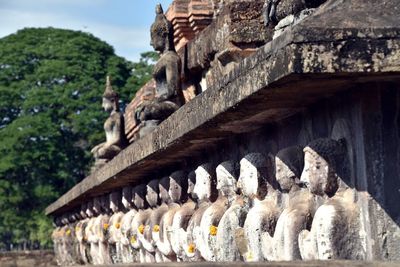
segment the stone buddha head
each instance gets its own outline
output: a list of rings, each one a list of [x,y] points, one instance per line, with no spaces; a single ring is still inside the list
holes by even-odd
[[[159,203],[159,185],[160,181],[156,179],[154,180],[152,180],[147,184],[146,189],[146,200],[150,207],[154,207],[158,205]]]
[[[68,221],[67,214],[63,214],[60,219],[62,225],[64,225],[68,224]]]
[[[101,196],[101,200],[102,212],[104,213],[108,213],[106,214],[110,213],[111,209],[110,211],[110,198],[108,194]]]
[[[132,196],[133,200],[132,200],[137,209],[142,209],[146,208],[146,186],[145,184],[141,184],[136,186],[135,186],[132,191]]]
[[[102,97],[102,106],[105,111],[109,113],[110,113],[113,111],[119,111],[119,98],[118,93],[114,91],[111,85],[110,77],[108,76],[107,75],[106,82],[106,87]]]
[[[259,153],[250,153],[240,160],[240,174],[238,182],[238,187],[241,188],[243,195],[251,198],[255,198],[262,199],[266,196],[268,189],[267,190],[268,170],[268,163],[267,159],[263,154]]]
[[[216,169],[217,183],[217,189],[225,196],[230,196],[237,193],[238,189],[237,185],[239,174],[239,165],[233,161],[225,161],[218,165]]]
[[[170,178],[169,195],[172,201],[176,203],[187,200],[188,181],[186,172],[182,171],[178,171],[173,173],[168,177]]]
[[[73,212],[72,212],[68,214],[68,221],[69,223],[73,223],[77,221],[76,214]]]
[[[339,173],[345,164],[344,160],[346,157],[346,147],[344,138],[338,141],[333,139],[325,138],[320,138],[309,143],[304,149],[304,169],[301,176],[301,181],[307,184],[311,193],[322,196],[326,194],[329,197],[334,195],[339,187]]]
[[[93,200],[93,210],[96,215],[101,213],[101,198],[99,197],[95,197]]]
[[[63,225],[62,222],[62,218],[60,217],[55,217],[53,221],[55,225],[55,226],[60,227]]]
[[[159,182],[159,196],[162,203],[169,203],[171,200],[169,193],[170,185],[170,177],[168,176],[161,178]]]
[[[110,208],[113,213],[115,213],[121,211],[121,204],[122,200],[121,193],[118,189],[117,191],[113,191],[109,196],[110,196]]]
[[[156,7],[156,17],[154,22],[151,27],[151,45],[157,52],[163,53],[166,51],[174,51],[173,34],[173,28],[171,22],[169,22],[165,16],[161,5],[159,3]]]
[[[86,213],[87,205],[87,203],[82,203],[81,206],[80,210],[80,214],[83,220],[84,219],[88,217]]]
[[[197,196],[194,192],[194,190],[196,182],[196,175],[195,171],[193,171],[188,174],[188,187],[187,192],[189,196],[194,199],[198,197]]]
[[[122,204],[126,210],[132,209],[133,208],[132,201],[132,196],[133,188],[130,186],[126,186],[122,188]]]
[[[93,207],[94,203],[93,205],[93,200],[89,200],[91,201],[88,201],[87,206],[86,213],[89,218],[90,218],[94,216]]]
[[[281,150],[276,154],[275,159],[275,177],[281,188],[282,192],[289,192],[292,188],[294,186],[300,183],[300,178],[304,165],[304,155],[302,147],[298,146],[293,146],[291,147],[285,148]]]
[[[194,192],[197,196],[200,201],[205,200],[211,200],[211,201],[215,200],[216,196],[217,196],[216,183],[216,178],[215,169],[213,165],[211,164],[203,164],[198,167],[195,171],[196,177],[196,183],[194,188]]]

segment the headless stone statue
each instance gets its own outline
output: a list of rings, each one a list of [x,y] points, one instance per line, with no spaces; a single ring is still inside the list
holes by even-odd
[[[95,160],[95,164],[93,170],[98,169],[114,157],[127,145],[127,141],[125,136],[124,125],[124,119],[122,114],[119,109],[119,102],[118,94],[112,89],[110,79],[107,75],[107,82],[105,91],[103,94],[103,101],[102,106],[106,112],[110,113],[110,115],[107,119],[104,124],[104,128],[106,135],[106,142],[100,144],[94,147],[91,151],[94,156]]]
[[[288,261],[301,259],[298,241],[298,235],[304,229],[309,229],[316,207],[316,201],[313,195],[306,189],[300,181],[299,175],[303,167],[303,161],[300,159],[304,156],[300,147],[294,146],[282,150],[277,153],[275,160],[276,178],[283,192],[283,210],[278,219],[273,235],[269,232],[265,232],[262,236],[262,247],[264,258],[269,261]]]
[[[268,233],[273,234],[275,229],[276,222],[279,216],[280,210],[277,205],[277,184],[272,174],[271,170],[273,166],[269,160],[261,153],[252,153],[245,156],[240,162],[240,176],[238,185],[242,190],[243,195],[248,205],[246,215],[242,231],[239,227],[235,234],[239,249],[244,260],[249,262],[254,261],[264,261],[261,240],[263,234]]]
[[[204,244],[202,236],[201,223],[204,213],[210,206],[217,196],[216,183],[216,178],[215,169],[212,164],[204,164],[195,169],[196,179],[196,183],[194,189],[194,193],[197,197],[196,209],[189,222],[187,230],[187,248],[185,249],[186,255],[190,261],[204,261],[204,259],[201,255],[201,251],[203,250]]]
[[[338,141],[331,139],[325,138],[315,140],[308,144],[304,150],[304,155],[305,167],[301,179],[309,183],[309,188],[311,192],[324,198],[324,204],[319,207],[316,212],[312,223],[311,230],[303,230],[299,236],[299,245],[302,258],[306,260],[313,260],[340,259],[365,260],[365,249],[363,245],[363,238],[360,234],[360,211],[355,202],[355,194],[353,190],[349,189],[342,179],[346,175],[345,166],[349,166],[346,154],[346,148],[344,138]]]
[[[223,215],[218,225],[216,236],[216,243],[213,249],[215,256],[216,261],[236,261],[240,260],[240,255],[235,240],[235,232],[237,228],[243,226],[245,216],[244,216],[247,211],[242,198],[238,193],[237,183],[239,176],[239,165],[232,161],[226,161],[217,166],[216,170],[217,178],[217,188],[222,196],[226,197],[227,203],[227,209]]]
[[[63,236],[62,227],[63,227],[62,220],[60,217],[56,217],[54,220],[54,224],[56,228],[54,229],[52,233],[52,237],[54,248],[55,258],[58,265],[62,265],[63,264],[62,253],[62,234]]]
[[[187,186],[188,188],[187,174],[183,171],[178,171],[173,173],[169,177],[169,189],[166,193],[168,194],[169,198],[168,207],[168,211],[162,216],[160,224],[159,229],[153,229],[153,239],[156,240],[157,249],[161,252],[162,256],[164,262],[176,262],[177,258],[175,253],[172,247],[172,240],[173,222],[175,214],[181,209],[182,203],[186,202],[187,198]],[[160,190],[160,194],[162,193]]]
[[[176,212],[173,219],[171,235],[171,246],[177,257],[177,261],[188,261],[189,259],[186,255],[185,251],[188,247],[187,240],[186,238],[188,234],[187,230],[188,228],[189,222],[195,212],[196,204],[194,200],[195,196],[194,192],[193,192],[196,180],[196,175],[194,171],[193,171],[188,174],[187,187],[187,201],[185,202],[181,200],[185,199],[184,192],[185,188],[185,184],[181,185],[171,186],[172,190],[179,191],[171,195],[173,201],[178,202],[184,202],[183,204]]]
[[[120,244],[121,236],[121,230],[120,232],[121,225],[121,221],[124,214],[122,211],[122,199],[120,191],[115,191],[110,194],[110,208],[113,213],[109,221],[108,235],[109,250],[112,261],[112,263],[121,263],[122,261],[121,252],[119,248],[118,244]]]
[[[327,0],[267,0],[265,3],[265,11],[264,20],[266,25],[277,24],[275,27],[275,33],[273,38],[279,36],[286,27],[296,24],[306,17],[312,14],[315,10],[318,7]]]
[[[140,135],[141,137],[155,128],[157,125],[168,117],[180,107],[183,103],[183,97],[180,79],[181,65],[181,61],[175,50],[173,40],[173,29],[172,24],[168,21],[163,13],[161,5],[157,5],[156,10],[156,18],[151,27],[151,44],[160,54],[160,58],[154,67],[153,76],[156,82],[156,96],[154,101],[145,102],[138,107],[135,114],[136,118],[141,124],[141,128]]]
[[[132,220],[131,225],[129,239],[133,254],[133,262],[145,262],[144,255],[144,249],[141,244],[139,237],[142,233],[140,232],[144,231],[145,224],[150,213],[151,213],[151,209],[147,209],[148,204],[146,200],[147,187],[145,184],[143,184],[136,186],[133,192],[133,202],[137,209],[137,212],[134,216]]]
[[[98,257],[97,256],[97,246],[98,240],[95,231],[95,225],[96,215],[94,207],[94,201],[92,200],[88,202],[86,213],[89,219],[87,226],[85,229],[85,237],[87,240],[88,247],[86,248],[89,261],[90,264],[98,264],[97,261]]]
[[[137,213],[137,210],[133,202],[135,192],[135,188],[129,186],[122,188],[122,203],[126,210],[128,210],[123,216],[121,222],[121,237],[120,244],[122,253],[122,263],[130,263],[134,262],[133,253],[132,248],[130,244],[130,236],[131,224],[134,217]]]

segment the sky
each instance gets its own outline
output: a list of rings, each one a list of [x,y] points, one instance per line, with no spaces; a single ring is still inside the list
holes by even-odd
[[[172,0],[0,0],[0,38],[4,37],[26,27],[50,27],[77,30],[88,32],[108,43],[114,47],[117,55],[122,56],[131,61],[137,61],[140,57],[140,53],[154,50],[150,45],[150,27],[154,20],[155,16],[155,4],[161,3],[165,12]]]

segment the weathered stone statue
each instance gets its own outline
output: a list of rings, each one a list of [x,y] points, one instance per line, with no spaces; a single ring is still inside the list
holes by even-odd
[[[98,260],[97,254],[98,250],[97,249],[97,237],[95,231],[95,222],[97,214],[96,214],[94,206],[94,200],[90,200],[88,203],[86,211],[87,216],[89,219],[87,226],[84,230],[84,234],[86,239],[87,239],[88,248],[86,249],[89,253],[88,252],[89,258],[89,262],[92,264],[97,264],[97,258]]]
[[[272,24],[276,24],[274,38],[281,34],[284,29],[289,26],[296,24],[304,18],[312,14],[317,7],[327,1],[325,0],[266,0],[265,5],[265,12],[264,19],[267,26]]]
[[[152,209],[148,209],[148,204],[146,200],[147,189],[147,185],[143,184],[139,184],[141,185],[136,186],[133,192],[134,196],[133,195],[133,200],[134,204],[138,210],[136,214],[133,218],[131,223],[130,236],[130,243],[132,247],[133,253],[133,258],[134,262],[142,262],[142,263],[146,262],[146,253],[140,241],[139,236],[143,234],[146,222],[151,213]]]
[[[180,107],[183,103],[183,94],[182,94],[180,77],[181,69],[181,61],[175,50],[173,40],[173,28],[171,23],[166,19],[161,6],[159,3],[156,8],[156,18],[151,27],[151,44],[160,54],[160,58],[154,67],[153,76],[156,82],[156,95],[155,100],[145,102],[138,107],[136,111],[136,120],[142,123],[141,136],[155,128],[157,125],[168,117]]]
[[[301,148],[296,146],[281,150],[277,154],[275,158],[276,178],[283,192],[283,210],[278,219],[273,235],[269,232],[265,232],[262,236],[262,247],[264,258],[269,261],[282,261],[299,260],[301,259],[298,241],[298,236],[301,231],[310,227],[317,204],[313,194],[312,194],[305,188],[301,188],[305,185],[301,183],[299,177],[303,162],[301,159],[303,155]]]
[[[153,229],[153,240],[155,240],[157,248],[161,253],[164,262],[173,262],[177,261],[176,255],[172,247],[172,230],[174,217],[176,213],[180,210],[181,206],[187,199],[187,189],[188,185],[187,176],[186,172],[182,171],[178,171],[173,173],[169,177],[169,187],[167,192],[162,192],[160,189],[160,195],[164,193],[168,194],[169,199],[168,206],[168,211],[162,216],[161,220],[160,225],[157,229]]]
[[[86,212],[87,207],[87,203],[83,203],[81,206],[80,214],[82,219],[78,222],[75,228],[76,237],[79,244],[80,263],[84,264],[88,264],[89,262],[86,249],[87,245],[87,239],[85,238],[84,231],[87,226],[89,220],[87,215]]]
[[[325,199],[325,203],[318,208],[316,212],[312,223],[311,230],[303,230],[299,236],[299,245],[302,258],[308,260],[344,259],[361,260],[365,259],[365,249],[362,235],[360,235],[361,230],[360,223],[360,211],[355,202],[355,192],[347,186],[342,179],[346,172],[345,168],[349,165],[347,161],[345,141],[344,138],[338,141],[331,139],[326,138],[315,140],[308,144],[304,150],[304,155],[305,167],[301,179],[309,183],[309,188],[312,193],[320,196]]]
[[[154,244],[151,233],[152,229],[156,224],[159,225],[159,221],[163,213],[160,209],[158,214],[157,209],[161,207],[157,205],[161,204],[160,203],[159,198],[159,188],[160,180],[151,180],[146,186],[146,197],[145,197],[149,207],[138,214],[134,219],[132,225],[133,230],[136,237],[139,242],[140,262],[143,263],[152,263],[156,262],[155,253],[156,255]]]
[[[278,199],[277,184],[273,175],[271,160],[260,153],[252,153],[245,156],[240,162],[240,176],[238,184],[242,191],[244,197],[249,206],[247,215],[243,225],[243,232],[237,230],[236,235],[239,248],[244,261],[264,261],[261,241],[263,233],[268,233],[273,234],[275,229],[276,222],[279,216],[280,210],[277,204]],[[244,239],[241,241],[240,235],[244,235]]]
[[[111,259],[109,251],[108,238],[108,234],[110,215],[111,212],[110,207],[110,199],[109,194],[99,197],[100,201],[100,214],[96,218],[94,224],[94,228],[97,235],[98,245],[98,255],[96,261],[99,264],[111,264]]]
[[[54,224],[55,228],[52,233],[51,238],[52,238],[55,256],[55,259],[58,265],[62,265],[62,250],[61,252],[62,246],[62,239],[61,241],[62,233],[62,224],[61,219],[60,217],[56,217],[54,220]]]
[[[123,263],[130,263],[134,262],[133,253],[132,248],[130,244],[130,238],[131,224],[134,217],[137,213],[137,210],[133,202],[134,201],[135,189],[129,186],[122,188],[122,203],[127,211],[123,216],[121,220],[121,226],[120,230],[121,232],[120,245],[120,249]]]
[[[122,261],[121,251],[119,250],[119,246],[121,238],[121,230],[120,232],[121,225],[121,221],[124,214],[122,210],[123,209],[122,202],[121,191],[115,191],[110,194],[110,208],[113,213],[109,220],[108,235],[109,250],[112,261],[112,263],[121,263]]]
[[[63,227],[62,227],[61,248],[61,262],[65,265],[72,265],[76,263],[74,259],[74,240],[73,226],[71,226],[72,220],[71,215],[72,214],[68,213],[62,217],[62,221]]]
[[[124,125],[124,119],[122,114],[119,109],[119,98],[117,93],[113,89],[111,85],[110,77],[107,75],[107,80],[105,92],[103,94],[103,101],[102,106],[106,112],[110,113],[110,115],[107,119],[104,124],[104,128],[106,135],[106,142],[100,144],[94,147],[91,151],[93,153],[95,160],[95,164],[94,169],[99,168],[114,157],[127,145],[127,141],[125,136]]]
[[[228,197],[233,201],[235,198],[233,195],[234,191],[232,187],[227,190],[228,179],[232,180],[238,178],[228,178],[229,173],[230,171],[230,176],[234,175],[234,167],[233,163],[225,163],[218,166],[216,174],[217,174],[218,197],[216,201],[211,204],[205,211],[202,216],[200,227],[200,232],[202,247],[198,247],[203,258],[208,261],[216,261],[217,251],[216,252],[217,244],[217,236],[219,229],[219,224],[222,217],[227,209],[229,204]],[[226,196],[224,192],[228,194]],[[228,170],[225,169],[226,166]],[[218,187],[219,180],[220,182]]]
[[[216,170],[217,178],[217,188],[222,196],[223,196],[227,199],[226,206],[227,209],[223,215],[218,225],[215,247],[213,249],[216,261],[236,261],[240,260],[240,255],[235,240],[235,232],[237,228],[243,226],[245,215],[248,210],[243,200],[242,196],[238,195],[238,191],[237,182],[239,178],[239,165],[233,161],[225,161],[217,166]]]
[[[77,226],[81,220],[82,219],[83,219],[80,214],[80,209],[75,209],[75,211],[71,214],[70,218],[71,224],[70,222],[71,232],[71,237],[73,244],[73,255],[74,263],[77,264],[82,264],[83,262],[80,252],[80,243],[77,236]]]
[[[197,196],[197,200],[196,209],[189,222],[187,230],[187,248],[185,249],[186,255],[189,259],[189,261],[202,261],[205,259],[201,256],[201,252],[204,246],[205,246],[202,237],[201,223],[203,215],[206,210],[212,203],[217,198],[215,167],[211,164],[204,164],[195,169],[196,179],[196,183],[193,192]]]
[[[156,262],[170,262],[171,260],[167,257],[164,256],[169,254],[171,250],[170,246],[167,240],[164,242],[160,241],[160,231],[163,216],[167,213],[173,203],[172,202],[168,192],[170,189],[170,178],[167,176],[161,179],[159,183],[159,197],[161,201],[160,205],[152,211],[151,215],[146,225],[144,236],[146,238],[141,242],[148,247],[148,252],[154,251],[155,259]],[[161,247],[160,249],[159,244]]]
[[[193,171],[188,174],[187,185],[187,202],[181,200],[184,199],[185,190],[184,186],[178,185],[177,183],[177,187],[172,186],[173,190],[178,192],[173,194],[172,199],[178,203],[180,202],[184,202],[182,206],[176,212],[173,219],[171,235],[171,244],[172,248],[176,255],[178,261],[188,261],[189,259],[186,255],[185,251],[188,247],[187,240],[189,222],[195,212],[196,204],[194,200],[196,196],[193,192],[196,180],[196,175],[194,171]]]

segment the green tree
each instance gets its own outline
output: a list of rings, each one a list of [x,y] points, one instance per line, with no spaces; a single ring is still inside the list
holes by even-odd
[[[101,110],[101,96],[104,90],[106,75],[110,75],[114,88],[119,92],[122,106],[131,99],[135,92],[151,77],[152,61],[156,55],[152,53],[145,53],[139,63],[131,63],[120,57],[116,56],[111,46],[88,33],[50,28],[41,29],[29,28],[0,39],[0,249],[12,243],[35,242],[45,246],[50,244],[51,221],[43,215],[43,209],[87,175],[92,160],[90,149],[105,139],[102,126],[107,114]]]

